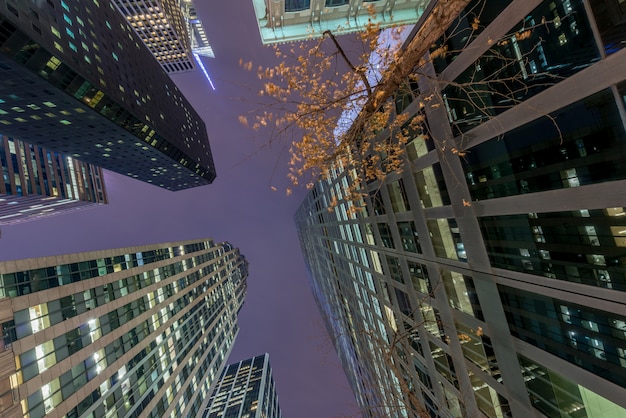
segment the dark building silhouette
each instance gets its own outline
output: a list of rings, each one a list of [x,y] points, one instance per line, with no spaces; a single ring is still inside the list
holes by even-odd
[[[47,1],[23,1],[1,0],[0,6],[0,127],[4,133],[131,177],[171,190],[178,190],[210,183],[215,177],[214,165],[204,123],[116,7],[108,1],[51,0]]]

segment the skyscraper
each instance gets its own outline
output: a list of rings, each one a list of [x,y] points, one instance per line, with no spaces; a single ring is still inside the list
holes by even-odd
[[[107,197],[101,168],[49,151],[43,148],[4,136],[0,136],[0,167],[4,178],[0,185],[0,224],[14,223],[65,212],[69,210],[91,207],[107,203]]]
[[[237,313],[243,302],[248,264],[238,250],[227,243],[216,244],[208,239],[4,262],[0,264],[0,322],[4,338],[0,355],[0,412],[3,417],[42,416],[77,417],[193,416],[206,408],[212,388],[221,372],[238,332]]]
[[[214,52],[208,40],[204,26],[197,13],[194,4],[192,0],[182,0],[180,5],[187,25],[187,31],[190,38],[192,52],[205,57],[214,57]]]
[[[178,190],[210,183],[216,176],[204,122],[161,67],[128,22],[110,1],[55,0],[31,2],[0,0],[0,78],[4,81],[0,86],[0,121],[3,133],[169,190]]]
[[[626,48],[626,10],[620,1],[473,0],[432,49],[421,78],[395,94],[396,111],[425,122],[406,139],[406,164],[401,173],[390,173],[383,182],[359,182],[366,194],[363,212],[354,212],[341,191],[353,181],[350,173],[338,167],[328,180],[318,181],[298,210],[296,220],[315,296],[365,417],[385,416],[520,417],[543,416],[610,417],[626,416],[626,260],[624,254],[626,223],[626,160]]]
[[[330,30],[337,35],[360,31],[367,25],[369,20],[374,18],[381,28],[413,24],[417,21],[429,4],[429,0],[382,1],[346,0],[289,0],[281,1],[259,0],[252,0],[254,7],[262,42],[266,44],[282,43],[309,39],[313,37],[321,37],[324,31]]]
[[[192,0],[113,0],[113,2],[155,57],[168,73],[184,72],[194,69],[192,56],[199,60],[199,56],[214,57],[213,51],[210,45],[201,21],[197,15]],[[203,67],[203,63],[199,62],[199,66]]]
[[[280,418],[281,414],[275,386],[269,361],[268,353],[228,365],[222,374],[209,403],[208,407],[204,412],[201,418]]]

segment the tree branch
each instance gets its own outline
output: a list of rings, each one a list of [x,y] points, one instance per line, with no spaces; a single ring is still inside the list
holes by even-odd
[[[328,36],[333,42],[338,51],[344,59],[352,71],[359,75],[364,83],[368,93],[368,97],[372,97],[372,91],[371,86],[362,68],[356,68],[351,62],[345,53],[343,49],[339,44],[334,35],[329,29],[323,32],[323,36]]]

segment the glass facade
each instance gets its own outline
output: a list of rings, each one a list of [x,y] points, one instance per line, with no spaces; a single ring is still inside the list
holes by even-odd
[[[623,219],[624,207],[549,213],[537,213],[479,218],[488,253],[493,266],[513,270],[579,283],[622,291],[626,290],[626,275],[624,252],[620,249],[626,247],[626,240],[623,232],[626,228],[626,219]]]
[[[563,78],[568,77],[597,61],[600,57],[587,17],[582,0],[553,1],[545,0],[484,54],[471,66],[455,79],[453,85],[442,91],[453,127],[461,132],[465,132],[492,116],[499,114],[530,97],[548,88]]]
[[[493,22],[506,7],[513,2],[511,0],[471,0],[452,25],[436,43],[431,48],[430,53],[432,62],[434,67],[437,72],[441,72],[463,52],[464,48],[470,44],[475,38],[479,36],[488,25]]]
[[[387,99],[410,119],[419,118],[424,129],[411,133],[406,140],[406,165],[383,180],[359,179],[338,169],[319,182],[303,201],[295,218],[315,297],[365,417],[532,417],[620,417],[626,415],[626,353],[625,252],[626,240],[625,155],[626,56],[621,1],[544,0],[473,0],[425,57],[426,73],[408,95],[405,86]],[[367,207],[353,214],[351,204],[335,192],[355,180],[364,192]],[[357,225],[362,239],[351,233]]]
[[[625,47],[623,41],[626,37],[626,4],[620,0],[591,0],[589,3],[592,9],[595,19],[602,41],[602,46],[605,54],[609,55]]]
[[[157,62],[126,19],[113,4],[67,0],[60,3],[51,2],[17,3],[5,0],[0,3],[0,73],[6,82],[0,88],[0,123],[5,133],[98,166],[172,190],[182,189],[210,183],[216,175],[204,123]],[[94,112],[105,118],[93,118]],[[157,84],[163,88],[154,89]]]
[[[622,387],[626,387],[626,335],[624,329],[626,317],[586,306],[579,305],[556,299],[503,286],[498,286],[512,335],[594,373]]]
[[[10,381],[20,390],[22,412],[32,417],[42,417],[52,411],[64,417],[99,417],[104,416],[133,417],[190,416],[199,412],[209,395],[208,391],[224,364],[237,334],[236,315],[242,303],[246,285],[247,262],[229,243],[216,244],[208,240],[140,248],[78,254],[63,257],[76,260],[68,264],[54,264],[55,257],[21,262],[38,267],[26,270],[11,268],[5,263],[0,263],[0,295],[25,308],[13,310],[13,317],[2,324],[5,345],[14,347],[15,369]],[[34,294],[38,295],[38,303],[26,302]],[[47,376],[42,383],[34,382],[42,376]],[[79,396],[87,391],[88,396]]]
[[[473,148],[466,158],[465,172],[473,200],[479,200],[563,188],[568,188],[624,178],[626,171],[622,164],[626,150],[624,142],[625,131],[615,99],[611,91],[605,90],[568,106],[550,115],[539,119]]]
[[[107,203],[107,197],[101,168],[88,164],[58,153],[8,137],[0,135],[0,168],[2,172],[2,179],[0,183],[0,224],[20,222],[54,214],[72,209],[78,209]]]

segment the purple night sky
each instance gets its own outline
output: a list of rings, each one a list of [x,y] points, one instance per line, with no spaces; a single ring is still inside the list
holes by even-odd
[[[217,177],[212,185],[176,192],[170,192],[108,171],[105,176],[110,205],[16,225],[3,226],[0,242],[0,261],[146,244],[210,237],[217,241],[228,241],[239,248],[250,263],[247,298],[239,317],[240,332],[229,362],[236,362],[268,351],[284,418],[361,417],[360,413],[312,297],[293,219],[294,214],[306,192],[296,189],[291,197],[284,196],[288,144],[279,144],[269,149],[260,149],[266,138],[240,125],[237,117],[257,108],[256,92],[260,88],[255,74],[240,68],[239,61],[251,61],[256,65],[271,65],[275,56],[272,49],[261,45],[251,0],[216,2],[196,1],[197,11],[203,21],[217,58],[203,60],[217,89],[213,91],[198,71],[173,77],[179,87],[205,121],[217,170]]]

